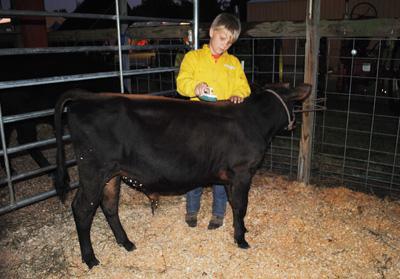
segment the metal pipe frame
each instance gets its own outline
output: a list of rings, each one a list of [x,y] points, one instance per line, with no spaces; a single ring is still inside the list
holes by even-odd
[[[0,56],[22,55],[31,54],[38,54],[61,53],[86,52],[97,52],[118,51],[120,47],[116,46],[78,46],[76,47],[58,47],[36,48],[8,48],[0,49]],[[134,50],[137,51],[160,50],[167,50],[176,49],[180,50],[184,49],[188,49],[188,47],[183,45],[178,45],[155,45],[139,46],[135,46],[125,45],[121,46],[121,50],[124,51]]]
[[[118,71],[110,71],[108,72],[102,72],[86,74],[81,74],[60,76],[32,79],[21,80],[9,81],[0,82],[0,89],[4,89],[37,85],[58,83],[65,82],[79,81],[97,79],[118,77],[121,73]],[[131,76],[136,75],[156,73],[173,72],[178,69],[175,67],[162,67],[158,68],[154,68],[140,69],[125,71],[122,76]]]
[[[23,10],[0,10],[0,16],[18,17],[23,16],[54,17],[96,19],[115,20],[117,29],[118,42],[118,46],[94,46],[72,47],[28,48],[4,49],[0,49],[0,56],[11,55],[37,54],[96,51],[100,52],[107,51],[118,51],[120,68],[119,71],[102,72],[98,73],[69,75],[0,82],[0,89],[4,89],[46,84],[106,78],[118,77],[122,80],[124,76],[128,76],[157,73],[172,72],[176,71],[177,67],[162,67],[150,69],[144,69],[123,71],[121,59],[122,55],[122,51],[134,50],[173,49],[183,49],[188,47],[182,45],[150,46],[122,46],[121,40],[120,21],[129,22],[136,21],[135,26],[144,26],[153,25],[157,22],[163,25],[172,25],[191,24],[192,21],[179,19],[129,16],[121,16],[119,13],[118,0],[115,0],[116,6],[116,15],[76,13],[63,13]],[[23,200],[16,201],[13,182],[50,172],[56,168],[54,165],[17,175],[12,176],[10,170],[8,155],[29,149],[39,147],[50,145],[55,143],[55,139],[53,138],[6,149],[6,141],[4,131],[4,123],[10,123],[22,120],[27,119],[52,115],[55,110],[47,110],[25,114],[2,117],[1,104],[0,105],[0,131],[1,141],[4,148],[0,153],[4,158],[7,176],[6,179],[0,179],[0,185],[7,183],[9,188],[10,202],[8,206],[0,207],[0,215],[11,211],[46,199],[56,195],[56,190],[49,191]],[[162,92],[152,93],[155,95],[174,94],[176,90],[167,90]],[[73,188],[79,187],[77,182],[69,186]],[[71,136],[65,135],[62,140],[68,140]],[[74,160],[66,163],[70,165],[75,164]],[[121,92],[123,92],[123,84],[121,80]],[[194,6],[197,6],[198,1],[194,0]]]
[[[193,23],[193,34],[194,38],[193,45],[193,49],[198,49],[199,45],[199,6],[198,0],[194,0],[193,3],[193,14],[194,18]]]
[[[15,201],[16,201],[14,188],[11,179],[11,173],[8,155],[6,151],[3,156],[4,158],[4,163],[6,170],[6,179],[8,186],[10,202],[11,205],[15,203]],[[1,142],[3,147],[2,151],[6,150],[6,139],[4,129],[4,125],[2,117],[2,113],[1,104],[0,105],[0,130]]]
[[[6,116],[3,116],[3,122],[4,124],[9,123],[30,119],[54,115],[54,109],[47,109],[49,110],[45,110],[39,111],[26,113],[22,114]]]
[[[14,210],[42,201],[52,197],[56,196],[56,192],[55,190],[52,190],[45,192],[38,195],[21,200],[4,207],[0,207],[0,215],[7,213]],[[74,189],[78,187],[78,182],[75,182],[70,184],[70,190]]]
[[[11,182],[15,182],[28,179],[31,178],[36,177],[43,174],[48,173],[56,169],[56,165],[51,165],[46,167],[40,168],[23,173],[14,175],[11,176]],[[76,160],[70,160],[66,161],[66,166],[69,167],[76,165]],[[4,185],[9,181],[5,178],[1,178],[3,179],[0,179],[0,186]]]
[[[184,24],[190,24],[193,22],[190,20],[181,19],[165,18],[150,17],[132,16],[120,16],[103,14],[81,13],[70,13],[48,12],[44,11],[22,10],[0,10],[0,16],[16,17],[23,16],[53,17],[76,18],[96,19],[113,20],[118,20],[125,21],[148,21],[159,22],[164,23],[164,22]]]
[[[6,151],[7,154],[12,154],[27,150],[34,148],[42,147],[54,144],[56,143],[56,139],[54,138],[50,138],[48,139],[42,140],[35,142],[24,144],[13,147],[7,148]],[[70,135],[66,135],[62,137],[64,141],[70,139]],[[4,149],[0,151],[0,156],[6,155],[5,154]]]

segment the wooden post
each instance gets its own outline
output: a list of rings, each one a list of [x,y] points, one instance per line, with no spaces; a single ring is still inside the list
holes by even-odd
[[[317,75],[318,65],[319,35],[320,4],[320,0],[307,0],[306,34],[305,57],[305,67],[304,82],[312,85],[312,91],[310,96],[303,104],[303,108],[308,108],[313,107],[316,96]],[[311,166],[313,132],[315,112],[304,112],[302,118],[302,128],[298,164],[298,180],[308,184],[310,182]]]
[[[22,43],[21,47],[29,48],[40,47],[48,47],[48,39],[47,34],[46,21],[45,17],[29,16],[20,17]],[[23,0],[15,0],[14,3],[16,9],[23,10],[31,10],[44,11],[44,5],[43,0],[33,0],[29,1]]]

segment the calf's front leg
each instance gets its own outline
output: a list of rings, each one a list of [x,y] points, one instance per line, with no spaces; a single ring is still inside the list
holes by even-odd
[[[246,228],[244,224],[244,218],[246,214],[247,210],[248,200],[248,196],[250,185],[250,178],[246,177],[241,177],[243,178],[238,178],[234,180],[231,187],[232,187],[230,191],[228,191],[228,195],[232,195],[229,198],[231,205],[233,213],[234,237],[234,239],[240,249],[241,248],[246,249],[250,247],[245,238],[245,233],[247,232]]]

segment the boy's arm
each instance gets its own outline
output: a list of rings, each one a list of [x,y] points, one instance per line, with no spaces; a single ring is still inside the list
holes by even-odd
[[[195,57],[190,52],[185,55],[185,56],[181,64],[178,76],[176,81],[177,83],[177,90],[180,95],[188,97],[195,97],[195,88],[198,82],[194,80],[195,64]]]
[[[236,70],[236,78],[234,90],[232,95],[244,98],[249,96],[251,91],[250,87],[248,83],[247,78],[238,59],[235,60],[237,60],[236,65],[237,63]]]

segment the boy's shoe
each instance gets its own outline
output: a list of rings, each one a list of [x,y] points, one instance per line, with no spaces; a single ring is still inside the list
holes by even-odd
[[[223,216],[219,216],[213,215],[209,223],[208,228],[210,230],[216,229],[223,225],[223,221],[224,217]]]
[[[185,220],[189,227],[196,227],[197,225],[197,213],[187,213],[185,216]]]

